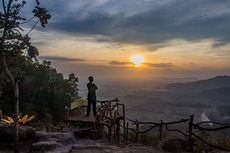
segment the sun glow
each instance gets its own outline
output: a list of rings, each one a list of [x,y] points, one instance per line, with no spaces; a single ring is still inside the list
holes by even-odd
[[[137,55],[133,55],[135,56],[131,57],[131,62],[137,67],[141,66],[141,65],[144,61],[144,56],[143,56],[139,54]]]

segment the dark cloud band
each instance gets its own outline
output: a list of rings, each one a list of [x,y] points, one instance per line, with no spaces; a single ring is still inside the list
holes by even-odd
[[[174,66],[172,63],[147,63],[145,64],[152,67],[161,68],[170,68]]]
[[[125,62],[115,61],[111,61],[110,64],[113,65],[120,65],[118,66],[127,65],[134,64],[130,62]]]
[[[229,28],[230,24],[230,11],[228,11],[230,6],[230,1],[222,0],[215,1],[205,0],[194,0],[190,1],[176,0],[165,3],[156,8],[154,5],[158,1],[149,1],[149,6],[153,5],[152,9],[148,9],[145,11],[141,11],[131,15],[126,15],[128,12],[119,13],[119,10],[115,10],[113,16],[104,10],[111,8],[109,0],[105,5],[91,9],[85,10],[79,9],[84,12],[75,11],[77,12],[70,12],[68,9],[62,10],[62,7],[56,7],[58,8],[54,14],[54,20],[50,23],[49,27],[54,30],[72,35],[103,35],[110,39],[109,40],[121,43],[125,42],[139,44],[148,44],[161,43],[173,39],[197,40],[211,38],[223,41],[224,42],[230,42]],[[121,4],[117,1],[112,3],[117,5],[119,9]],[[58,0],[59,4],[60,5],[64,5]],[[137,7],[130,3],[130,6]],[[86,15],[82,17],[83,12]],[[65,12],[61,14],[60,12]]]
[[[57,56],[39,56],[39,59],[43,60],[54,61],[77,61],[81,62],[82,61],[86,61],[86,60],[79,58],[72,58]]]

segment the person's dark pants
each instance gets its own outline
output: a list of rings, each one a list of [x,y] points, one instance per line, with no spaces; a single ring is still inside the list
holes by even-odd
[[[91,105],[93,105],[93,115],[96,116],[96,100],[88,100],[87,112],[86,116],[89,116],[91,109]]]

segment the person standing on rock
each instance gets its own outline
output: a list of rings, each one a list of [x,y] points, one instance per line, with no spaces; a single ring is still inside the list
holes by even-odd
[[[98,89],[96,85],[92,82],[94,82],[94,80],[93,76],[91,76],[87,79],[89,79],[89,83],[87,84],[88,92],[88,97],[87,95],[88,101],[87,112],[86,116],[88,117],[90,114],[91,108],[91,104],[93,107],[93,114],[95,118],[96,114],[96,90]]]

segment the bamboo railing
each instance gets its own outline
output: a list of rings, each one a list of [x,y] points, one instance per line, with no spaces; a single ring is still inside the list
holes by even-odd
[[[153,130],[155,130],[158,135],[154,135],[160,142],[163,137],[163,131],[179,133],[183,137],[187,144],[188,150],[192,150],[192,148],[197,140],[211,147],[223,150],[230,150],[226,148],[212,144],[202,138],[202,137],[198,136],[195,130],[204,131],[217,131],[226,129],[230,129],[230,124],[221,123],[209,121],[205,122],[194,123],[194,115],[192,115],[188,118],[170,122],[166,122],[162,121],[158,122],[144,122],[127,118],[125,112],[125,105],[120,103],[120,102],[116,97],[116,99],[104,101],[96,101],[100,105],[97,109],[96,123],[97,131],[98,135],[106,137],[111,143],[127,144],[130,143],[140,143],[140,134],[146,134],[153,135]],[[81,107],[76,109],[69,112],[70,116],[85,114],[86,107]],[[172,129],[170,126],[178,126],[183,123],[186,127],[184,131],[179,128]],[[215,125],[218,125],[218,127],[203,127],[202,125],[206,124],[206,125],[211,123]],[[144,126],[148,126],[148,128],[144,130],[141,128]],[[130,139],[129,137],[132,132],[133,138]]]
[[[228,129],[230,129],[230,124],[221,123],[209,121],[196,123],[194,121],[194,115],[191,115],[190,118],[186,119],[182,119],[177,121],[171,122],[162,122],[164,121],[156,122],[140,122],[136,120],[127,119],[133,126],[134,124],[133,128],[128,127],[129,123],[128,122],[126,127],[128,130],[126,131],[130,131],[134,132],[134,139],[130,140],[129,141],[129,142],[134,143],[138,143],[139,141],[139,135],[144,133],[148,133],[149,132],[155,128],[158,128],[158,140],[160,141],[162,138],[162,134],[163,128],[167,131],[172,132],[176,132],[184,136],[185,140],[187,143],[188,150],[192,150],[192,148],[195,144],[196,141],[199,141],[213,148],[219,149],[221,150],[230,151],[230,149],[229,148],[225,148],[221,146],[219,146],[212,144],[206,140],[196,134],[195,130],[204,131],[202,132],[211,131],[218,131]],[[187,125],[186,131],[181,131],[181,129],[171,129],[170,130],[169,125],[177,125],[182,123],[186,123]],[[211,124],[209,123],[219,125],[219,127],[206,128],[201,126],[203,124]],[[143,125],[147,125],[150,127],[146,130],[142,131],[141,132],[140,127]],[[230,135],[229,138],[230,140]]]

